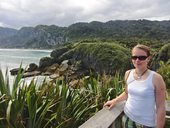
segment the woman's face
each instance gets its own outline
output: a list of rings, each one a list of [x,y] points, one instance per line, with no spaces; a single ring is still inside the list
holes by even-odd
[[[149,59],[146,52],[143,50],[138,48],[134,48],[132,51],[132,59],[131,57],[132,61],[132,62],[135,68],[141,69],[146,68],[149,61]]]

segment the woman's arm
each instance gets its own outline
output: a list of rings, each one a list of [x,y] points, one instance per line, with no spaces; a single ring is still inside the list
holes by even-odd
[[[106,102],[104,105],[105,108],[107,106],[110,110],[114,105],[115,107],[116,103],[118,103],[118,102],[126,100],[128,98],[127,85],[125,85],[125,91],[117,97],[111,100]],[[125,79],[125,83],[126,82],[130,72],[130,70],[126,71],[124,79]]]
[[[166,86],[164,81],[161,75],[160,75],[156,73],[153,78],[153,83],[155,87],[155,94],[156,102],[157,118],[157,128],[164,128],[165,120],[166,111],[165,108],[165,96],[166,98],[165,94],[166,90]]]

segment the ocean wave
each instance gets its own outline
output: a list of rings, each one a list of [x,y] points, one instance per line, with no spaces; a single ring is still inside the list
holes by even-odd
[[[0,57],[5,57],[6,59],[6,57],[10,58],[19,59],[37,59],[37,57],[29,56],[19,56],[15,55],[17,56],[5,55],[0,55]]]
[[[31,51],[44,52],[52,52],[52,50],[48,49],[0,49],[0,51]]]

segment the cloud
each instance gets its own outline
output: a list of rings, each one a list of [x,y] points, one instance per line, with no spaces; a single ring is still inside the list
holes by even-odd
[[[170,0],[149,0],[151,1],[145,0],[41,0],[37,1],[33,0],[2,0],[0,3],[0,26],[10,27],[15,28],[20,28],[24,26],[35,26],[39,24],[44,24],[49,25],[54,24],[60,26],[67,26],[77,22],[83,22],[98,21],[105,22],[111,20],[135,20],[139,19],[162,20],[170,20],[170,10],[169,8],[170,4]]]

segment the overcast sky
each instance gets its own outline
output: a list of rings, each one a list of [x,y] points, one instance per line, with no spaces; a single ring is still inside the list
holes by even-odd
[[[81,22],[86,22],[97,21],[106,22],[110,20],[136,20],[140,19],[157,20],[170,20],[170,0],[0,0],[0,26],[5,27],[17,28],[18,29],[24,26],[35,26],[41,24],[48,25],[52,25],[52,24],[63,27],[64,26],[68,26],[74,23]]]

